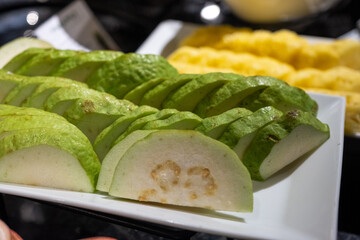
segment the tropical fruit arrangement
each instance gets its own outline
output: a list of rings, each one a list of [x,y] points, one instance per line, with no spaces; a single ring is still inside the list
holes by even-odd
[[[345,121],[345,134],[350,135],[360,135],[360,42],[348,39],[311,43],[306,39],[289,30],[280,30],[273,32],[262,30],[253,30],[246,28],[236,28],[231,26],[223,25],[221,26],[214,26],[200,27],[191,34],[183,39],[179,47],[167,58],[172,65],[177,68],[180,73],[204,73],[221,71],[236,73],[247,76],[260,75],[272,76],[282,80],[293,86],[309,91],[345,97],[347,102]]]
[[[3,61],[0,71],[0,181],[85,192],[97,191],[116,197],[138,200],[221,210],[251,212],[253,207],[252,180],[264,181],[305,154],[321,146],[330,136],[329,126],[316,117],[318,105],[306,92],[274,77],[264,76],[248,76],[232,73],[221,72],[181,74],[162,56],[108,51],[87,52],[55,49],[31,39],[19,39],[0,47],[0,53],[6,52],[7,61]],[[24,44],[28,47],[19,52],[12,53],[11,49],[15,49]]]

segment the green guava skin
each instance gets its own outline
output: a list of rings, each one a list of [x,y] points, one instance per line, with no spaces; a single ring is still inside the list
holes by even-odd
[[[114,144],[114,141],[123,133],[124,133],[131,123],[138,119],[155,113],[160,111],[156,109],[145,105],[144,106],[140,106],[129,113],[123,116],[116,119],[111,125],[106,128],[98,135],[93,144],[95,152],[98,154],[100,160],[102,160],[109,151]]]
[[[166,59],[158,55],[144,54],[128,53],[106,63],[87,78],[86,82],[90,88],[109,93],[121,99],[130,91],[137,86],[154,78],[167,77],[171,77],[178,74],[177,70],[173,66],[168,63]]]
[[[244,108],[233,108],[218,115],[210,117],[204,118],[200,124],[200,125],[194,129],[202,133],[215,139],[217,139],[221,136],[222,136],[224,132],[231,123],[242,117],[252,114],[252,112],[251,111]]]
[[[221,87],[228,82],[238,78],[238,74],[226,73],[219,73],[210,73],[204,74],[190,81],[183,85],[178,89],[172,92],[164,101],[162,105],[163,108],[173,108],[177,109],[181,111],[194,111],[199,102],[203,99],[214,90]]]
[[[259,130],[254,138],[252,142],[244,153],[243,162],[250,172],[252,179],[259,181],[265,180],[269,176],[263,177],[259,170],[266,157],[270,154],[274,147],[282,141],[286,141],[287,137],[299,126],[306,126],[311,127],[314,134],[319,133],[323,135],[321,140],[312,147],[314,149],[320,145],[330,137],[330,130],[328,125],[321,122],[310,112],[306,112],[299,110],[293,110],[288,112],[272,123]],[[307,139],[303,139],[299,136],[296,141],[313,141],[312,137],[307,137]],[[287,151],[291,151],[291,146],[296,146],[297,142],[290,143],[289,141]]]
[[[59,76],[72,79],[77,81],[84,82],[90,75],[104,64],[109,61],[111,61],[120,56],[124,54],[120,51],[98,50],[96,51],[92,51],[84,54],[80,54],[69,58],[62,63],[49,74],[55,76]]]

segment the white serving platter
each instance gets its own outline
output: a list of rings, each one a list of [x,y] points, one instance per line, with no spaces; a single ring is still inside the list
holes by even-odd
[[[307,156],[300,159],[264,182],[254,182],[254,211],[250,213],[227,212],[157,204],[145,204],[140,202],[117,199],[98,193],[83,193],[4,183],[0,183],[0,192],[8,194],[72,206],[150,222],[178,228],[236,238],[251,239],[266,239],[303,240],[320,239],[335,240],[337,235],[337,222],[342,160],[344,128],[345,98],[318,94],[310,94],[318,103],[319,107],[318,118],[329,125],[331,133],[330,138],[319,148]],[[175,21],[167,21],[162,23],[144,43],[138,52],[145,53],[163,54],[171,44],[176,44],[174,39],[179,33],[188,31],[194,26]]]

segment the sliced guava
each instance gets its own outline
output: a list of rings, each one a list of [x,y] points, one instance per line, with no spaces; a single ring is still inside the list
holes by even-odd
[[[124,96],[124,99],[128,100],[134,103],[135,104],[140,104],[144,95],[150,90],[155,87],[159,84],[166,80],[166,78],[155,78],[141,84],[133,89]]]
[[[1,46],[0,51],[0,67],[13,72],[15,70],[31,57],[30,55],[29,58],[25,59],[23,57],[23,61],[18,61],[15,65],[13,60],[20,54],[28,49],[33,48],[41,49],[44,48],[52,48],[53,46],[49,43],[45,41],[39,39],[33,38],[23,37],[19,37]]]
[[[261,128],[282,116],[282,112],[270,106],[259,109],[251,114],[250,114],[240,118],[230,124],[218,140],[224,143],[234,150],[241,160],[245,151],[251,142],[257,131]]]
[[[231,123],[240,118],[248,115],[252,114],[252,112],[244,108],[233,108],[233,109],[226,111],[221,114],[215,116],[204,118],[200,124],[194,129],[206,135],[215,139],[218,139],[224,132]]]
[[[242,161],[248,169],[251,175],[252,179],[261,181],[268,178],[306,153],[317,148],[329,138],[330,134],[328,125],[323,123],[315,117],[312,113],[299,110],[294,110],[286,113],[282,117],[266,126],[258,131],[244,153]]]
[[[21,75],[30,76],[44,76],[48,75],[58,66],[64,61],[70,57],[75,56],[79,54],[83,54],[86,52],[71,50],[67,50],[49,49],[49,50],[41,52],[32,57],[27,61],[19,68],[14,72]]]
[[[96,187],[96,190],[104,192],[108,192],[110,188],[115,170],[118,163],[121,158],[126,151],[132,145],[137,141],[145,137],[152,132],[157,130],[136,130],[127,136],[113,147],[111,149],[105,156],[103,160],[98,180]]]
[[[230,81],[238,78],[238,74],[224,73],[208,73],[202,75],[199,77],[192,80],[185,84],[175,91],[168,96],[164,101],[162,105],[163,108],[173,108],[177,109],[181,111],[193,111],[199,102],[207,96],[211,92],[216,89],[221,87],[226,83]]]
[[[214,116],[222,113],[223,112],[238,106],[245,98],[270,86],[287,85],[287,83],[281,80],[272,77],[264,76],[256,76],[246,77],[239,75],[237,79],[233,81],[230,81],[214,92],[210,94],[199,103],[194,111],[196,113],[201,117],[205,117]]]
[[[176,205],[206,208],[217,210],[251,212],[253,207],[252,182],[248,171],[233,151],[222,143],[193,130],[161,130],[151,133],[131,146],[121,158],[117,165],[109,192],[111,196],[149,202],[155,202]]]
[[[171,92],[177,89],[186,83],[200,76],[201,75],[195,74],[179,74],[174,77],[170,78],[169,78],[158,85],[152,89],[145,93],[140,103],[142,105],[147,105],[160,109],[162,108],[162,104],[163,102]]]
[[[98,156],[101,161],[113,146],[116,139],[123,133],[124,133],[131,123],[138,119],[148,115],[155,114],[158,110],[154,108],[144,105],[145,106],[140,106],[127,114],[118,118],[110,125],[103,130],[96,138],[93,145],[94,149]]]
[[[194,113],[185,111],[181,111],[176,113],[165,119],[156,120],[149,122],[142,127],[142,129],[146,130],[159,129],[175,129],[192,130],[195,128],[201,123],[202,119]]]
[[[86,82],[91,88],[101,91],[107,92],[119,98],[123,98],[127,93],[137,86],[152,79],[160,77],[171,77],[177,74],[177,70],[167,62],[165,58],[157,55],[132,53],[128,53],[106,63],[89,76]]]
[[[0,104],[4,100],[11,90],[15,88],[23,79],[25,77],[12,74],[12,73],[5,70],[0,69]]]
[[[84,54],[80,54],[76,56],[69,58],[62,63],[51,72],[50,75],[55,76],[59,76],[72,79],[81,82],[85,82],[88,76],[95,71],[105,63],[114,59],[122,55],[123,53],[118,51],[98,50],[96,51],[92,51]]]

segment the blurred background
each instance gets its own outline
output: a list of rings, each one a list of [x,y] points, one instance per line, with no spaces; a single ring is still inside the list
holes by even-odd
[[[337,38],[351,31],[356,31],[357,21],[360,17],[360,0],[350,0],[328,1],[308,1],[306,2],[318,2],[322,8],[301,9],[301,5],[296,5],[296,0],[286,0],[287,3],[294,1],[294,6],[289,6],[292,10],[280,18],[268,13],[282,10],[269,8],[265,11],[255,12],[251,15],[236,10],[236,1],[176,0],[124,0],[120,1],[108,0],[87,0],[86,2],[105,29],[123,52],[134,52],[144,41],[160,22],[168,19],[172,19],[201,24],[230,24],[234,26],[274,30],[282,28],[287,28],[295,31],[300,34],[332,38]],[[225,237],[191,232],[151,225],[147,223],[106,216],[93,212],[85,211],[8,195],[0,194],[0,216],[8,225],[22,236],[24,240],[39,239],[76,239],[99,235],[110,236],[120,239],[225,239]],[[34,30],[50,17],[72,2],[67,0],[0,0],[0,45],[21,36],[32,36]],[[345,137],[343,169],[341,187],[338,226],[339,232],[338,239],[348,239],[355,240],[360,239],[359,182],[357,177],[360,166],[359,158],[360,152],[359,147],[360,142],[357,138]],[[246,4],[260,4],[260,0],[242,1]],[[256,10],[249,8],[248,13]]]
[[[259,23],[250,18],[243,19],[236,15],[228,3],[224,1],[216,0],[209,1],[203,0],[130,0],[117,1],[105,0],[100,1],[92,0],[86,1],[104,27],[123,51],[128,52],[135,51],[161,21],[168,19],[173,19],[202,24],[230,24],[236,26],[244,26],[256,29],[261,28],[273,30],[283,28],[287,28],[302,34],[336,38],[355,28],[356,22],[360,17],[360,2],[356,0],[329,0],[332,4],[324,10],[317,9],[299,14],[294,20],[288,15],[278,19],[269,16],[268,20],[260,18],[265,23]],[[19,36],[28,35],[51,16],[73,1],[57,0],[0,0],[0,45]],[[313,1],[293,0],[285,2],[311,2]],[[254,13],[264,15],[264,11]],[[314,2],[321,2],[326,0],[316,0]]]

